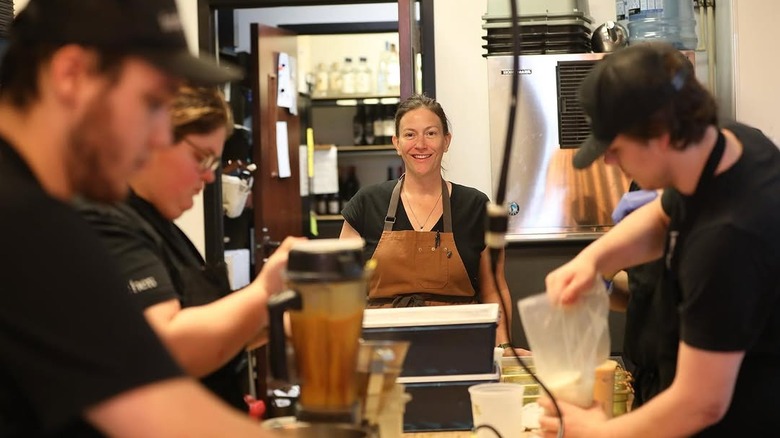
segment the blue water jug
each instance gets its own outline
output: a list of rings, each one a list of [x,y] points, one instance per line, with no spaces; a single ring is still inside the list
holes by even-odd
[[[695,29],[696,25],[692,0],[628,0],[628,16],[629,44],[634,44],[642,42],[667,42],[681,50],[695,50],[698,41]]]

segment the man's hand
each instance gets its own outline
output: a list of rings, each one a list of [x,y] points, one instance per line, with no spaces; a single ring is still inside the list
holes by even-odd
[[[587,438],[605,436],[600,430],[607,422],[607,418],[600,406],[594,402],[592,406],[586,409],[581,408],[575,405],[560,400],[556,400],[563,414],[564,428],[564,436],[567,438],[574,438],[583,437]],[[539,421],[543,436],[547,438],[555,438],[560,425],[560,419],[551,400],[546,395],[539,398],[538,404],[544,409],[544,413]]]

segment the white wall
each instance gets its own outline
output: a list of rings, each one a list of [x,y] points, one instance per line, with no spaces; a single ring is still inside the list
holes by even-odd
[[[176,220],[176,224],[183,230],[194,244],[201,254],[205,256],[205,229],[203,209],[203,199],[202,194],[198,194],[194,199],[194,206],[180,217]],[[179,11],[184,27],[185,34],[191,51],[194,53],[198,53],[198,30],[197,7],[197,0],[176,0]]]
[[[732,4],[733,36],[726,32],[718,32],[718,37],[726,39],[730,36],[734,50],[734,102],[737,119],[760,129],[777,143],[780,139],[780,122],[777,109],[780,102],[780,84],[778,84],[778,69],[780,65],[778,58],[777,40],[775,32],[780,24],[780,2],[772,1],[750,2],[746,1],[728,0]]]

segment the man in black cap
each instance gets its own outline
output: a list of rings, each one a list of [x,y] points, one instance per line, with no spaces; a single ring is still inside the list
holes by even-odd
[[[0,72],[0,247],[3,253],[0,269],[0,437],[71,437],[104,435],[133,437],[264,436],[260,426],[218,401],[179,369],[133,304],[123,281],[97,236],[68,204],[77,195],[105,201],[121,199],[127,191],[127,179],[143,162],[152,149],[172,143],[168,104],[181,80],[215,84],[238,78],[236,73],[189,55],[174,0],[31,0],[12,25],[9,45]]]
[[[653,436],[766,436],[780,429],[780,417],[775,412],[774,400],[780,389],[780,193],[780,150],[758,130],[735,122],[718,126],[715,101],[695,78],[692,64],[679,52],[666,44],[638,44],[605,57],[584,80],[580,92],[581,102],[591,122],[592,135],[584,142],[574,159],[575,167],[584,168],[603,155],[606,164],[616,165],[645,189],[665,189],[662,196],[633,212],[568,263],[549,274],[545,282],[550,298],[565,305],[573,303],[592,283],[596,275],[610,276],[621,269],[664,257],[663,285],[653,296],[654,321],[649,329],[660,332],[657,355],[662,392],[637,410],[608,422],[596,407],[587,411],[562,403],[566,437]],[[554,436],[559,424],[549,400],[543,402],[547,415],[540,420],[547,436]]]

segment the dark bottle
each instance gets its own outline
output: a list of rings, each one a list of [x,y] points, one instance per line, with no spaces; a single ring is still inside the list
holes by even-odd
[[[392,138],[395,134],[395,106],[388,106],[384,112],[382,121],[383,133],[384,144],[392,144]]]
[[[362,105],[358,105],[356,113],[353,119],[353,145],[363,145],[367,144],[364,129],[366,117],[365,107]]]
[[[382,145],[387,144],[385,139],[383,135],[384,131],[383,119],[384,109],[384,105],[377,105],[374,112],[373,123],[374,138],[375,138],[374,144],[378,145]]]
[[[327,195],[327,213],[332,215],[336,215],[340,213],[340,204],[339,195],[334,193]]]
[[[366,110],[363,128],[365,144],[371,145],[375,144],[376,140],[374,128],[374,117],[375,110],[373,105],[367,105]]]
[[[344,183],[344,188],[342,196],[342,200],[345,204],[347,202],[356,194],[360,187],[360,184],[357,178],[356,173],[356,166],[349,166],[346,177]]]
[[[387,179],[389,180],[393,180],[395,179],[394,168],[393,166],[389,166],[387,169]]]
[[[324,215],[328,213],[328,209],[326,195],[319,194],[321,195],[316,195],[316,210],[315,208],[316,213],[320,215]]]

